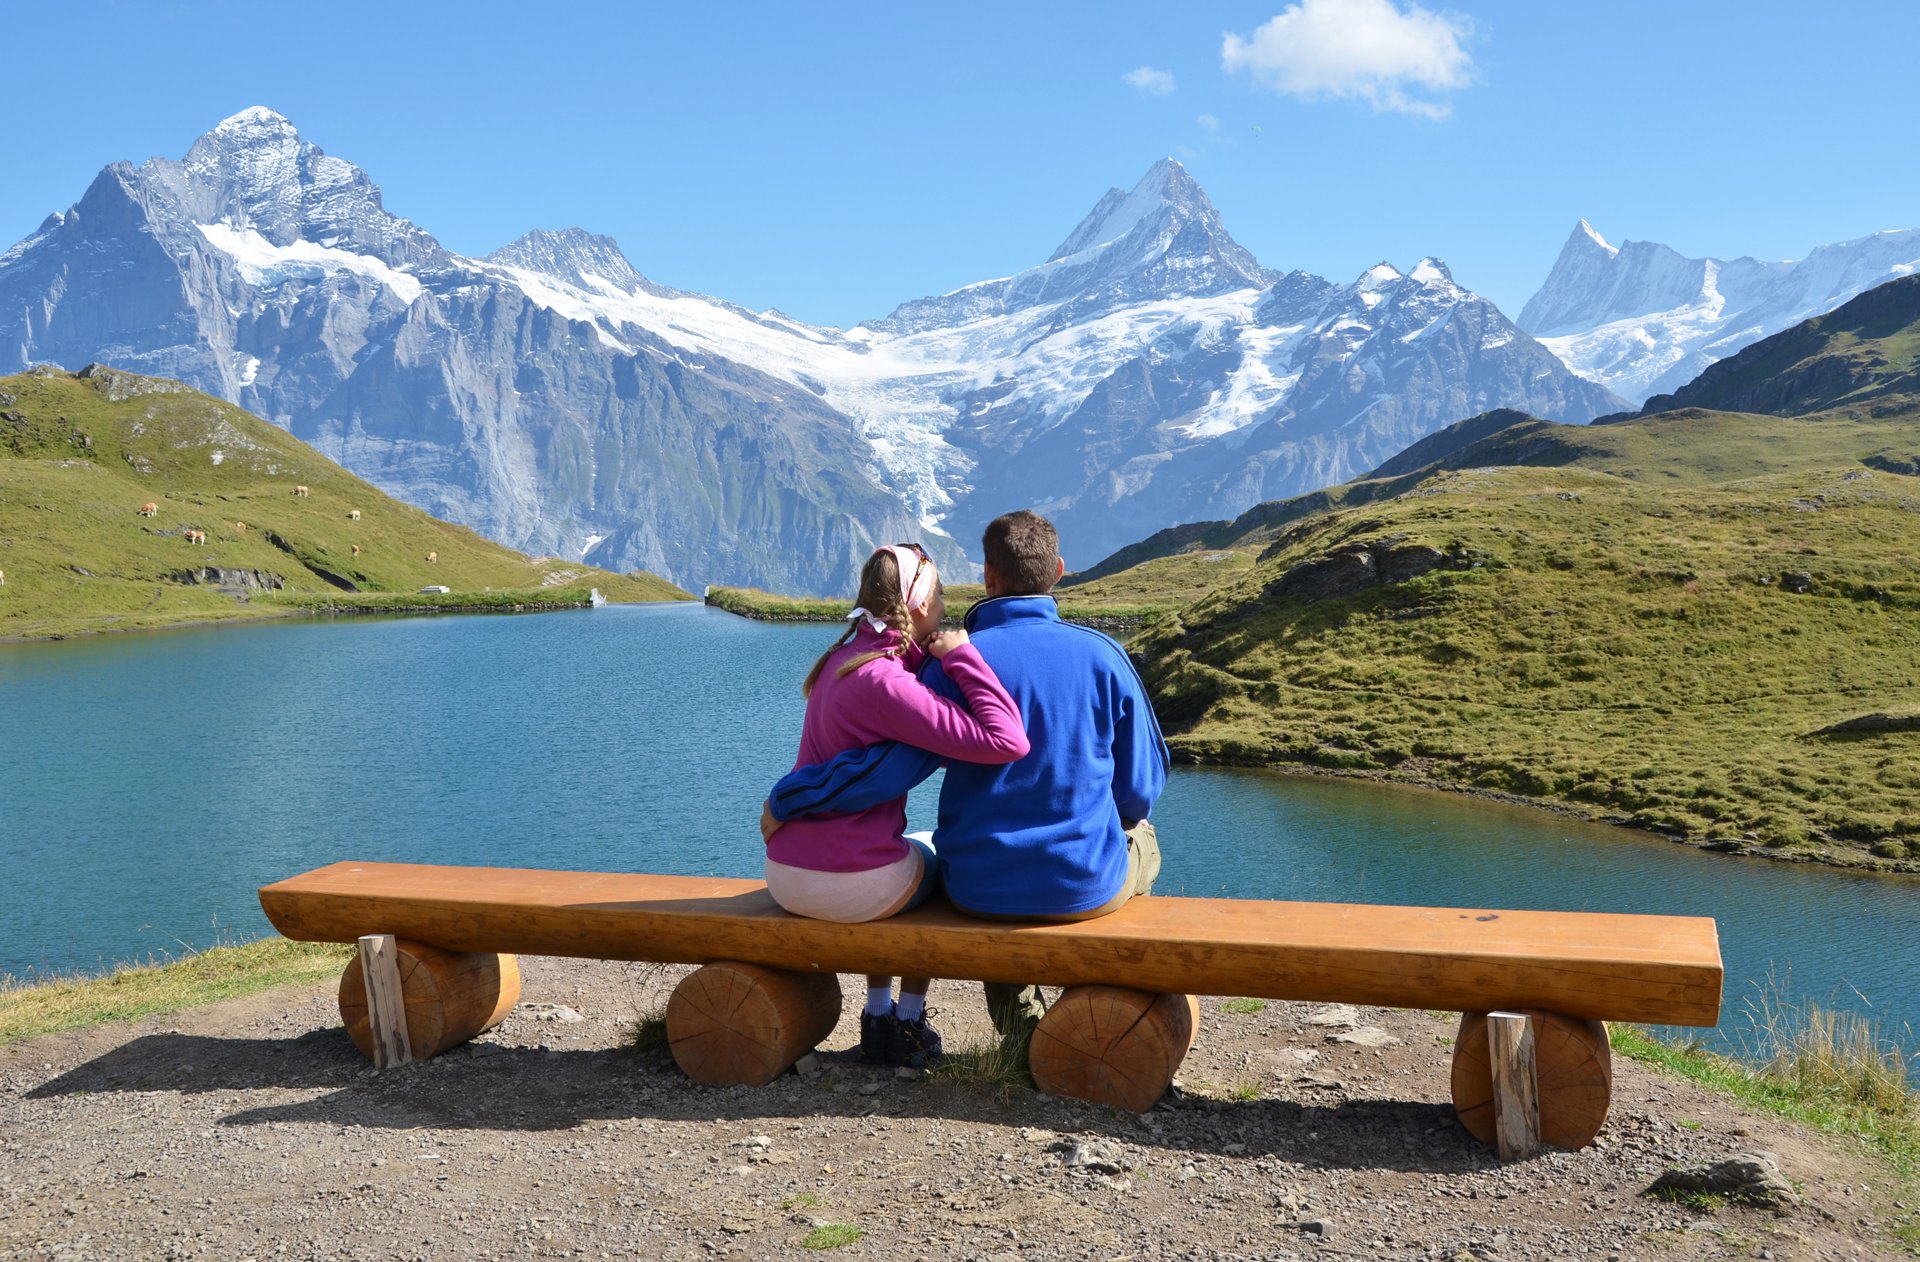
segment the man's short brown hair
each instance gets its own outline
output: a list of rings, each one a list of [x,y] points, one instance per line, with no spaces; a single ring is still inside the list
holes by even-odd
[[[1049,592],[1059,576],[1058,533],[1048,520],[1029,510],[1019,510],[995,518],[985,529],[982,541],[984,560],[994,570],[1004,593],[1012,595],[1037,595]]]

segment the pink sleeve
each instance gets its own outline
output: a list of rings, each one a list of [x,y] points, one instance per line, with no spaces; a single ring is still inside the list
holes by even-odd
[[[885,700],[866,716],[879,737],[897,740],[946,758],[986,764],[1012,763],[1028,755],[1029,745],[1019,711],[993,672],[970,644],[951,650],[941,661],[946,675],[965,693],[966,707],[938,695],[904,671],[888,671],[877,681],[886,692]]]

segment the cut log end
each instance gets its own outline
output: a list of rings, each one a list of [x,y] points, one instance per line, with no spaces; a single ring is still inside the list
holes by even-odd
[[[1037,1087],[1047,1093],[1144,1112],[1153,1107],[1170,1085],[1198,1031],[1198,1005],[1195,997],[1178,994],[1157,994],[1117,987],[1094,985],[1068,988],[1040,1021],[1029,1046],[1029,1064]]]
[[[518,1002],[521,982],[516,956],[508,954],[452,952],[400,938],[394,945],[412,1060],[425,1060],[496,1026]],[[376,1060],[376,1036],[370,1017],[365,976],[358,956],[343,970],[338,995],[340,1012],[350,1038],[369,1060]]]
[[[1541,1141],[1569,1151],[1585,1147],[1596,1137],[1607,1118],[1612,1088],[1611,1055],[1606,1027],[1603,1022],[1577,1019],[1550,1012],[1529,1010],[1534,1036],[1534,1059]],[[1491,1147],[1499,1142],[1486,1013],[1464,1013],[1456,1036],[1452,1072],[1452,1093],[1455,1110],[1465,1128],[1477,1139]]]
[[[795,973],[749,964],[728,962],[705,965],[681,981],[670,998],[666,1015],[667,1035],[674,1059],[684,1073],[699,1083],[765,1085],[825,1038],[838,1023],[842,1000],[837,977],[830,973]]]

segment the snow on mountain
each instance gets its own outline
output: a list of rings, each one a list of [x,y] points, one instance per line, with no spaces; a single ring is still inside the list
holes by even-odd
[[[1684,385],[1711,364],[1767,336],[1835,308],[1866,289],[1920,268],[1920,229],[1888,232],[1819,248],[1800,261],[1768,262],[1752,259],[1687,258],[1663,244],[1629,241],[1615,248],[1584,219],[1574,229],[1543,286],[1523,308],[1518,322],[1584,378],[1601,383],[1637,403]]]
[[[1622,401],[1572,374],[1435,260],[1371,268],[1351,285],[1266,270],[1231,237],[1204,191],[1176,161],[1157,161],[1131,190],[1111,189],[1043,264],[901,307],[851,330],[823,328],[650,282],[611,239],[578,229],[533,232],[481,259],[460,257],[382,205],[378,187],[359,169],[308,144],[280,114],[256,107],[220,123],[181,159],[107,167],[79,204],[0,257],[0,343],[26,361],[106,362],[182,378],[276,420],[385,489],[518,547],[652,569],[689,586],[714,580],[815,592],[845,588],[872,542],[921,533],[958,575],[984,521],[1013,506],[1036,505],[1057,515],[1073,555],[1086,561],[1177,521],[1233,515],[1253,503],[1344,480],[1458,418],[1502,406],[1575,421],[1619,408]]]

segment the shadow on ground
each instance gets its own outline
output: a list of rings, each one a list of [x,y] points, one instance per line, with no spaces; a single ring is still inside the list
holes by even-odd
[[[1327,1106],[1280,1100],[1170,1100],[1145,1115],[978,1082],[897,1079],[892,1072],[863,1065],[850,1053],[824,1053],[825,1072],[806,1078],[790,1074],[763,1088],[702,1086],[685,1079],[666,1057],[627,1048],[556,1050],[482,1043],[384,1074],[367,1065],[339,1028],[285,1039],[210,1037],[167,1032],[136,1038],[25,1093],[28,1099],[125,1092],[224,1093],[277,1090],[300,1093],[300,1099],[237,1109],[218,1120],[228,1127],[297,1122],[385,1129],[567,1130],[589,1122],[640,1119],[765,1127],[769,1122],[820,1117],[925,1117],[1088,1134],[1197,1155],[1268,1156],[1324,1167],[1442,1173],[1482,1170],[1496,1163],[1459,1125],[1448,1104],[1382,1099],[1350,1100]]]

